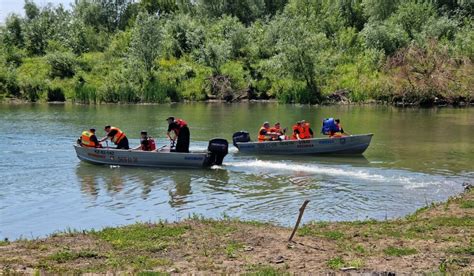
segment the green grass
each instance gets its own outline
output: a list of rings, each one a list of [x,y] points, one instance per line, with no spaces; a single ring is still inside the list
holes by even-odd
[[[153,252],[161,251],[167,247],[172,239],[179,237],[187,231],[188,227],[160,224],[155,225],[149,224],[138,223],[133,225],[117,228],[106,228],[101,231],[93,233],[99,238],[109,242],[117,249],[132,249],[140,251],[143,250]]]
[[[345,263],[341,256],[340,258],[339,256],[328,260],[327,262],[327,266],[332,269],[337,270],[345,266]]]
[[[474,200],[467,200],[460,203],[460,208],[466,208],[464,209],[470,208],[474,208]]]
[[[227,244],[225,249],[227,257],[232,258],[236,258],[236,253],[240,250],[244,248],[244,246],[242,243],[234,241],[231,241],[231,242]]]
[[[5,246],[10,244],[11,243],[7,240],[0,240],[0,246]]]
[[[289,275],[289,273],[273,267],[265,265],[250,265],[248,268],[249,272],[244,275],[251,276],[270,276],[285,275]]]
[[[394,247],[390,246],[383,250],[383,251],[386,255],[391,256],[396,256],[398,257],[403,256],[412,255],[417,253],[417,250],[413,248],[398,247]]]
[[[69,250],[62,250],[60,251],[55,253],[48,256],[47,259],[50,260],[55,261],[58,263],[63,263],[74,260],[82,258],[99,258],[100,256],[99,254],[93,251],[89,250],[84,250],[77,252],[76,252]]]

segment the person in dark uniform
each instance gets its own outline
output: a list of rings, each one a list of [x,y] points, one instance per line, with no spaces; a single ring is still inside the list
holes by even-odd
[[[167,136],[173,143],[176,142],[176,145],[174,151],[179,152],[189,152],[190,132],[187,124],[184,120],[180,119],[176,119],[176,121],[174,117],[167,117],[167,121],[169,125],[168,127]]]
[[[102,142],[108,139],[109,139],[116,145],[117,145],[116,149],[129,149],[129,143],[127,138],[125,134],[119,128],[108,125],[104,129],[107,134],[105,137],[100,140],[100,142]]]

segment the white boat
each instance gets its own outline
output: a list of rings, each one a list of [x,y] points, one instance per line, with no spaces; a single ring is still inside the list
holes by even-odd
[[[228,152],[228,142],[224,139],[217,138],[209,141],[208,151],[196,151],[187,153],[173,152],[168,148],[164,148],[153,151],[129,150],[109,148],[99,148],[83,147],[79,145],[74,145],[75,150],[77,155],[80,160],[95,164],[106,165],[134,166],[149,167],[174,168],[192,168],[209,167],[215,165],[221,165],[225,156]]]
[[[233,135],[233,145],[238,148],[239,152],[251,154],[265,154],[300,155],[340,154],[346,155],[361,154],[367,149],[371,141],[373,134],[366,134],[329,138],[315,138],[299,140],[266,141],[264,142],[252,142],[249,138],[248,132],[243,131],[237,132]]]

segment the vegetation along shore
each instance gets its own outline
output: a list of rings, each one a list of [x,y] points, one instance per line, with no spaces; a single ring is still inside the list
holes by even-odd
[[[31,101],[72,101],[82,103],[142,103],[214,100],[235,101],[246,99],[273,99],[286,103],[363,102],[372,100],[400,105],[468,105],[474,102],[474,30],[473,26],[474,2],[462,0],[344,0],[337,1],[316,0],[246,0],[242,1],[188,0],[173,1],[161,0],[122,1],[102,0],[78,0],[70,7],[51,5],[40,6],[30,0],[25,0],[23,16],[11,14],[0,25],[0,102],[13,98]]]
[[[193,217],[179,223],[141,223],[115,228],[107,228],[97,231],[70,231],[54,234],[44,239],[5,241],[0,242],[0,269],[3,273],[70,272],[84,273],[127,272],[140,273],[144,275],[186,273],[244,273],[265,275],[324,272],[375,272],[387,275],[391,272],[407,274],[418,273],[438,273],[473,274],[474,260],[474,188],[444,202],[425,207],[404,218],[384,221],[316,222],[301,226],[292,242],[287,241],[293,229],[255,222],[244,222],[232,219],[212,220],[199,217]]]

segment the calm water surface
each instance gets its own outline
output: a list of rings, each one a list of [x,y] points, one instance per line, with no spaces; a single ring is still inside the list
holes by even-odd
[[[56,231],[68,229],[86,229],[127,224],[137,221],[180,220],[195,214],[216,218],[226,216],[270,222],[286,226],[293,224],[300,205],[305,199],[311,200],[304,217],[305,222],[312,220],[338,221],[343,220],[383,219],[403,216],[429,203],[443,200],[462,191],[462,183],[474,180],[474,109],[401,109],[384,106],[348,106],[314,107],[257,103],[251,104],[217,104],[195,103],[191,104],[152,105],[102,105],[98,106],[34,104],[28,105],[0,105],[0,219],[0,238],[41,237]],[[186,119],[191,127],[192,149],[204,149],[209,139],[219,135],[230,140],[233,131],[246,129],[254,136],[262,121],[280,121],[285,127],[303,118],[311,122],[317,133],[323,117],[334,116],[341,118],[345,130],[351,133],[375,133],[372,143],[363,157],[280,157],[239,155],[233,147],[222,166],[204,170],[179,170],[98,166],[80,162],[75,155],[72,145],[83,130],[93,126],[100,130],[107,124],[118,126],[128,134],[132,145],[137,145],[140,131],[144,129],[159,140],[159,145],[167,144],[164,136],[167,126],[165,120],[170,114]]]

